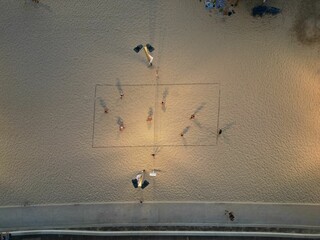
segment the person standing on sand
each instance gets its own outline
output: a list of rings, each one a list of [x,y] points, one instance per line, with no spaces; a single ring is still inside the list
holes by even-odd
[[[155,159],[156,155],[160,150],[159,147],[157,147],[153,150],[155,151],[150,155]]]
[[[182,137],[189,131],[190,127],[191,126],[187,126],[181,133],[180,136]]]
[[[120,131],[123,131],[125,128],[124,124],[122,123],[120,123],[119,128]]]
[[[148,116],[146,121],[149,123],[152,121],[153,112],[152,108],[149,108]]]
[[[161,103],[161,107],[162,111],[164,111],[165,113],[166,109],[166,103],[164,99],[163,99]]]
[[[167,97],[169,93],[168,88],[165,88],[165,89],[162,94],[162,98],[161,105],[162,111],[164,111],[165,113],[166,109],[166,103]]]
[[[190,120],[194,119],[195,118],[195,114],[192,114],[190,118]]]

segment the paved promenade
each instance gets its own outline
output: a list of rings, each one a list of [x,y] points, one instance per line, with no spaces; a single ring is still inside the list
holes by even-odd
[[[6,207],[0,208],[0,231],[64,228],[95,226],[205,226],[252,227],[283,227],[308,228],[320,230],[320,205],[276,204],[250,203],[224,203],[202,202],[126,202],[122,203],[86,204],[64,205],[29,206],[23,207]],[[232,221],[225,215],[225,210],[233,211],[236,220]]]

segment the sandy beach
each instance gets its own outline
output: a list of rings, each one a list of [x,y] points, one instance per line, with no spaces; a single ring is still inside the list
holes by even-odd
[[[273,203],[320,203],[320,114],[319,107],[320,89],[320,36],[318,27],[320,7],[318,0],[269,0],[268,4],[283,9],[277,16],[251,17],[251,9],[262,1],[254,0],[240,1],[232,16],[223,16],[215,10],[207,11],[203,2],[192,0],[61,1],[40,0],[39,4],[26,0],[24,1],[0,1],[0,207],[45,204],[156,201],[268,202]],[[132,48],[149,43],[155,48],[153,66],[149,68],[143,52],[135,53]],[[144,168],[147,172],[148,187],[143,190],[132,187],[131,179]],[[119,131],[118,118],[123,120],[126,128],[123,132]],[[152,169],[158,169],[156,178],[148,176]],[[162,107],[161,102],[166,91],[166,110]],[[146,121],[151,108],[152,122]],[[120,100],[119,85],[125,94]],[[186,129],[186,133],[182,138],[179,134]],[[189,119],[194,112],[196,119]],[[150,155],[156,151],[155,159]],[[109,113],[103,112],[107,106]]]

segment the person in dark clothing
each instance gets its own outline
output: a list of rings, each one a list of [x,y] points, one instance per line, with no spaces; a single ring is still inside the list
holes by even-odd
[[[225,215],[228,215],[228,217],[230,221],[234,221],[235,220],[235,216],[234,216],[233,212],[231,212],[227,210],[225,210]]]

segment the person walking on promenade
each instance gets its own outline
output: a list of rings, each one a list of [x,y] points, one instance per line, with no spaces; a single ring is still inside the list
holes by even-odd
[[[225,210],[225,215],[228,215],[228,217],[230,221],[234,221],[235,220],[235,216],[234,216],[233,212],[231,212],[227,210]]]

